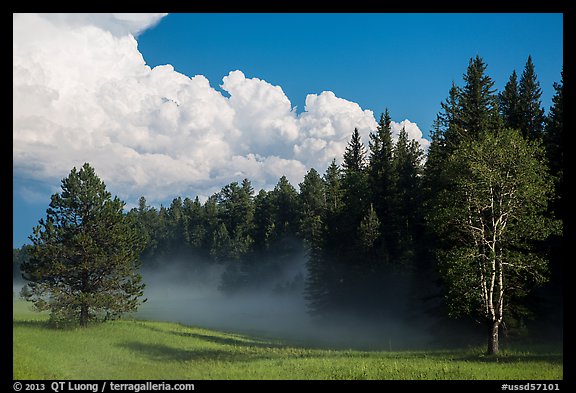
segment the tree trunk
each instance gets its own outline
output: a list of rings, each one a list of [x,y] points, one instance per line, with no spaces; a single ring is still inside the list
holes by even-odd
[[[492,355],[497,355],[499,352],[499,327],[500,323],[497,321],[495,321],[491,323],[491,325],[489,331],[487,354]]]
[[[81,327],[85,327],[87,326],[88,318],[88,305],[86,304],[82,304],[81,306],[79,322]]]

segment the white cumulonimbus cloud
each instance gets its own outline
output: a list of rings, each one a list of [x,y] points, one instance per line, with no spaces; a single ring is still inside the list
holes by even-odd
[[[112,192],[133,203],[142,194],[152,203],[178,196],[209,195],[231,181],[240,181],[245,177],[252,181],[255,188],[271,188],[283,174],[296,186],[312,166],[322,173],[333,158],[340,159],[353,129],[358,128],[364,141],[377,126],[373,113],[328,91],[307,95],[304,111],[298,115],[281,88],[258,78],[247,78],[242,71],[236,70],[223,77],[221,88],[228,96],[211,87],[209,81],[202,74],[190,77],[177,72],[169,65],[149,67],[138,49],[136,36],[159,21],[165,14],[13,14],[13,165],[15,177],[52,185],[68,174],[71,168],[89,161]],[[415,123],[405,120],[400,123],[392,123],[394,136],[404,127],[410,137],[419,141],[424,149],[429,145]]]

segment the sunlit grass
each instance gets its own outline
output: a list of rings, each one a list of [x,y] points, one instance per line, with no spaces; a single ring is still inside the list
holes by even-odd
[[[266,379],[506,379],[563,379],[562,351],[507,350],[499,357],[485,357],[481,348],[456,350],[410,351],[391,352],[385,351],[366,351],[303,347],[279,340],[264,339],[240,334],[234,334],[164,322],[125,320],[111,322],[82,329],[58,330],[48,327],[46,315],[32,312],[24,302],[15,300],[13,318],[13,367],[14,379]]]

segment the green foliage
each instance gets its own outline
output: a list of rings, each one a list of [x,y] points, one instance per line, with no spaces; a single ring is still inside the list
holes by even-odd
[[[499,94],[499,106],[503,120],[504,127],[511,128],[520,129],[521,114],[520,103],[520,96],[516,71],[514,70],[510,77],[509,81],[507,83],[503,92]]]
[[[368,212],[362,220],[358,229],[359,231],[360,244],[365,251],[368,251],[372,249],[376,240],[377,240],[380,235],[380,221],[374,209],[372,203]]]
[[[499,95],[500,109],[505,127],[519,129],[525,138],[534,139],[541,138],[543,133],[545,118],[544,111],[541,107],[541,97],[542,91],[538,82],[531,56],[529,56],[519,82],[515,71],[513,71],[509,81],[506,85],[504,91]]]
[[[261,189],[255,198],[254,230],[253,235],[255,241],[254,246],[256,251],[262,253],[269,249],[272,233],[275,227],[274,218],[272,210],[272,203],[270,195],[271,194]]]
[[[515,298],[525,294],[530,286],[541,284],[546,280],[546,260],[533,251],[534,242],[543,240],[553,232],[559,232],[559,222],[548,219],[545,213],[552,190],[546,166],[542,163],[544,154],[539,144],[525,141],[517,130],[504,129],[496,134],[486,132],[480,135],[478,140],[462,146],[450,157],[449,165],[446,169],[453,180],[453,186],[439,194],[437,202],[438,208],[431,217],[434,226],[449,245],[440,255],[440,265],[453,314],[478,313],[485,318],[490,318],[484,304],[482,280],[493,272],[492,261],[498,260],[497,268],[505,272],[506,281],[502,290],[509,296]],[[513,308],[513,303],[506,301],[505,309]]]
[[[555,185],[555,192],[556,198],[553,202],[553,209],[559,216],[563,217],[566,213],[562,206],[564,202],[562,197],[565,191],[564,186],[564,178],[563,174],[564,164],[563,149],[564,151],[563,132],[563,72],[560,83],[555,82],[553,86],[555,90],[548,116],[546,119],[543,139],[549,163],[551,173],[554,177]]]
[[[235,182],[223,187],[218,195],[219,213],[219,221],[222,223],[218,229],[216,235],[221,237],[220,243],[214,244],[214,248],[219,248],[219,244],[224,245],[223,249],[230,249],[223,254],[229,259],[239,259],[250,250],[253,240],[251,234],[253,229],[254,213],[253,190],[249,181],[245,178],[241,187]],[[227,231],[223,231],[222,224],[226,230]],[[228,236],[228,240],[224,239]],[[226,243],[229,240],[230,244]]]
[[[459,94],[460,122],[464,137],[469,140],[474,140],[482,132],[487,131],[492,132],[501,127],[502,122],[498,109],[498,96],[494,87],[494,82],[485,72],[487,67],[482,58],[478,56],[470,60],[466,73],[463,78],[465,83]]]
[[[546,126],[544,140],[550,162],[552,173],[556,175],[562,171],[562,163],[563,159],[562,154],[562,141],[563,119],[563,72],[560,83],[554,83],[555,94],[552,98],[552,104],[546,122]]]
[[[366,163],[366,152],[357,128],[355,128],[353,132],[350,140],[345,150],[343,160],[343,168],[345,173],[361,172],[365,169]]]
[[[394,182],[393,195],[391,199],[391,209],[394,213],[387,216],[392,223],[389,238],[392,242],[389,246],[392,257],[400,263],[409,263],[414,255],[419,229],[422,219],[422,211],[420,207],[422,203],[420,178],[422,171],[421,164],[423,153],[418,143],[414,140],[409,141],[404,127],[400,132],[398,141],[395,146],[392,163],[394,171]]]
[[[437,119],[437,126],[439,130],[442,130],[442,139],[439,139],[442,145],[448,153],[454,150],[459,144],[462,139],[466,136],[463,124],[462,114],[463,108],[461,103],[462,91],[453,82],[448,97],[445,101],[441,103],[442,112],[439,113]]]
[[[290,184],[285,176],[282,176],[276,186],[270,193],[270,199],[274,224],[274,229],[273,236],[276,241],[280,241],[284,238],[294,236],[298,231],[298,211],[299,209],[298,194],[294,187]]]
[[[354,130],[343,158],[343,171],[339,170],[334,160],[328,168],[324,177],[326,206],[324,214],[317,214],[310,221],[309,229],[314,224],[320,228],[310,244],[306,293],[311,312],[315,315],[329,318],[335,312],[356,314],[369,318],[379,318],[395,306],[386,294],[388,290],[393,291],[392,266],[409,266],[417,254],[416,246],[421,232],[421,212],[416,206],[419,201],[422,152],[416,141],[409,141],[407,132],[403,129],[395,146],[391,139],[390,116],[387,110],[381,117],[378,129],[370,135],[370,159],[366,162],[364,149],[358,130]],[[319,186],[317,196],[321,194]]]
[[[205,217],[204,216],[204,211],[197,195],[193,202],[190,198],[185,198],[184,203],[184,214],[187,218],[188,227],[187,228],[188,238],[190,249],[198,253],[202,249],[203,239],[205,238],[207,229],[204,226]]]
[[[306,220],[301,222],[301,232],[305,234],[308,248],[307,275],[304,292],[310,314],[317,317],[323,315],[334,308],[337,301],[338,284],[341,274],[338,263],[333,257],[338,251],[339,239],[340,217],[343,207],[342,171],[334,159],[322,179],[322,185],[319,184],[314,171],[310,171],[307,175],[304,182],[301,186],[302,205],[305,209],[307,205],[311,207],[308,211],[313,214],[308,214]],[[322,200],[318,194],[323,188],[324,209],[322,209]]]
[[[238,259],[239,256],[234,252],[233,242],[230,238],[230,236],[225,224],[221,223],[213,233],[212,245],[210,250],[210,254],[214,259],[215,261],[220,262],[228,261],[232,259]]]
[[[326,203],[328,211],[333,214],[338,213],[342,209],[343,205],[342,199],[343,195],[342,184],[342,172],[340,166],[337,165],[335,159],[333,159],[330,165],[329,165],[323,178],[325,184],[326,196]]]
[[[380,253],[387,253],[390,245],[386,243],[392,231],[393,222],[389,219],[394,215],[393,209],[395,186],[394,182],[396,178],[395,170],[393,160],[393,146],[391,134],[391,118],[387,108],[385,113],[381,114],[380,120],[375,133],[371,133],[369,145],[370,149],[370,157],[368,167],[368,181],[370,189],[370,196],[371,206],[374,207],[376,216],[384,218],[384,222],[380,221],[379,234],[378,238],[374,240],[372,248],[380,247]]]
[[[535,71],[531,56],[529,56],[527,61],[519,83],[519,98],[518,102],[519,108],[519,128],[525,138],[534,139],[538,139],[542,137],[545,118],[544,110],[541,106],[540,100],[542,92]]]
[[[439,263],[438,269],[443,278],[443,291],[448,302],[450,314],[479,316],[490,323],[493,333],[504,320],[515,321],[530,313],[525,300],[531,289],[544,283],[549,275],[547,251],[558,245],[549,239],[560,236],[561,223],[553,217],[557,214],[559,189],[553,190],[547,161],[540,141],[543,119],[540,101],[541,92],[530,56],[519,82],[514,71],[503,92],[496,97],[492,80],[485,73],[486,66],[477,55],[471,62],[464,77],[465,86],[459,89],[453,84],[450,94],[433,126],[432,139],[422,183],[423,206],[427,212],[425,236],[434,243]],[[552,173],[560,160],[555,147],[561,124],[551,109],[549,124],[560,124],[558,128],[552,126],[544,139]],[[488,350],[498,350],[497,345]]]
[[[105,185],[96,175],[93,168],[87,163],[79,171],[73,168],[69,176],[62,180],[62,192],[52,195],[50,205],[46,212],[46,219],[41,219],[30,238],[33,244],[30,250],[30,259],[21,266],[23,276],[28,282],[21,295],[33,304],[38,311],[49,310],[53,321],[59,324],[78,322],[85,327],[89,321],[98,321],[116,318],[123,313],[136,310],[143,294],[144,285],[138,272],[140,254],[144,245],[132,219],[123,214],[124,203],[116,197],[112,198]]]
[[[373,200],[383,200],[391,181],[392,171],[391,163],[392,161],[392,153],[393,145],[391,135],[391,117],[387,108],[381,116],[375,133],[370,133],[369,149],[370,149],[368,172],[369,171],[372,196]],[[385,206],[380,207],[382,208],[377,208],[377,212],[384,213]]]
[[[369,203],[369,194],[367,194],[368,179],[366,169],[366,153],[357,128],[355,128],[345,151],[343,158],[343,172],[342,181],[344,209],[347,213],[340,218],[345,221],[342,226],[342,230],[347,231],[348,244],[356,248],[358,239],[356,230]]]
[[[305,176],[303,182],[299,185],[300,189],[299,200],[300,211],[299,228],[299,233],[309,244],[313,243],[320,234],[323,228],[327,205],[325,186],[323,179],[313,167]]]

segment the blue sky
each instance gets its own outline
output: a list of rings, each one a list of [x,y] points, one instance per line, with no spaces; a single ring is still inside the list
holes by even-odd
[[[543,92],[542,103],[546,112],[551,104],[552,84],[560,79],[562,48],[562,14],[193,14],[145,15],[138,14],[30,15],[14,15],[13,31],[14,65],[13,247],[20,247],[44,213],[50,198],[72,167],[89,161],[114,195],[120,196],[131,207],[143,194],[153,206],[168,205],[175,196],[206,197],[228,183],[248,177],[256,188],[271,188],[283,173],[296,185],[310,166],[322,171],[333,156],[338,155],[355,125],[366,137],[377,117],[387,106],[398,129],[402,124],[411,130],[413,137],[425,143],[433,120],[453,81],[460,87],[469,59],[478,53],[488,65],[487,71],[501,91],[514,68],[520,76],[528,55],[532,56]]]
[[[394,119],[402,120],[406,118],[417,123],[424,133],[428,132],[441,103],[446,97],[452,81],[460,85],[470,58],[478,54],[488,63],[488,73],[495,81],[498,88],[502,89],[514,68],[520,75],[528,55],[532,55],[543,91],[543,104],[547,110],[553,92],[552,83],[559,80],[562,58],[562,14],[341,14],[172,14],[163,19],[156,27],[145,32],[138,39],[140,49],[149,65],[172,64],[176,70],[191,76],[197,74],[206,75],[214,87],[218,87],[222,78],[231,70],[240,69],[249,77],[257,77],[281,86],[293,105],[302,110],[306,94],[331,90],[338,96],[353,101],[378,114],[388,107]]]

